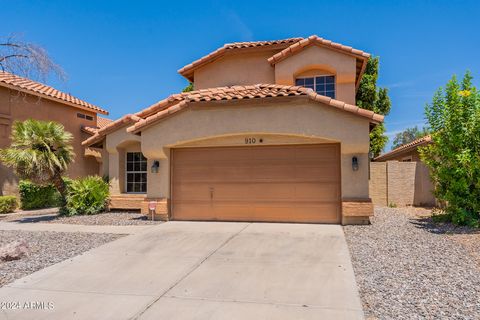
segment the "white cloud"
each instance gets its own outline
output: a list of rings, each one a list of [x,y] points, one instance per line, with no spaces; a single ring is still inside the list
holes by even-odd
[[[244,41],[250,41],[254,40],[253,33],[252,31],[245,22],[241,19],[239,15],[233,11],[229,11],[227,14],[232,26],[240,35],[240,39]]]

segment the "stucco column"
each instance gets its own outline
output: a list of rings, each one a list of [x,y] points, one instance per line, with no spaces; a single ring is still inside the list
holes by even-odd
[[[342,199],[369,199],[368,189],[368,153],[359,153],[351,152],[345,153],[344,154],[342,150],[341,159],[341,166],[342,170],[341,174],[342,178]],[[356,157],[358,161],[358,170],[354,171],[352,167],[352,157]]]
[[[104,149],[102,149],[101,152],[101,161],[99,165],[99,176],[102,176],[109,175],[109,157],[108,152]]]
[[[110,194],[121,194],[120,181],[120,174],[119,167],[120,163],[119,154],[118,152],[109,152],[108,155],[109,160],[106,165],[108,165],[108,171],[110,182]]]
[[[156,220],[168,221],[170,217],[170,150],[167,148],[157,148],[152,152],[148,153],[144,152],[144,155],[148,158],[147,179],[147,196],[141,205],[141,213],[150,214],[149,203],[153,201],[156,202],[154,218]],[[157,173],[153,173],[151,169],[154,161],[159,161],[159,168]]]
[[[167,158],[159,158],[149,159],[149,170],[156,159],[160,164],[158,173],[151,173],[151,170],[148,171],[147,176],[147,198],[170,199],[170,154],[169,150],[165,152]]]

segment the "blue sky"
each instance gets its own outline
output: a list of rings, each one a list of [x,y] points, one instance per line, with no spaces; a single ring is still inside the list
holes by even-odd
[[[385,123],[390,136],[408,126],[424,124],[423,110],[425,103],[429,102],[435,90],[446,83],[453,74],[463,75],[466,70],[472,71],[478,86],[480,77],[480,3],[472,1],[304,1],[158,1],[16,1],[0,0],[2,15],[0,23],[0,36],[18,32],[26,40],[44,46],[56,62],[64,68],[68,75],[67,83],[49,82],[56,87],[109,110],[111,118],[116,119],[124,114],[137,111],[183,88],[188,82],[176,72],[179,68],[229,42],[277,39],[315,34],[380,56],[381,64],[379,85],[389,87],[393,108]]]

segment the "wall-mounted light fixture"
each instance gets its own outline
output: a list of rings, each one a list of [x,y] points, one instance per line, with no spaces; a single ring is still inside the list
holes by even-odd
[[[159,171],[159,162],[158,160],[154,160],[151,167],[151,173],[158,173]]]
[[[358,159],[356,156],[353,156],[352,159],[352,170],[354,171],[358,171],[359,168]]]

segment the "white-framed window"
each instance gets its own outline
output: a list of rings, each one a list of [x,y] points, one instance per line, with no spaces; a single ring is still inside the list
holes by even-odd
[[[312,89],[319,94],[330,97],[334,99],[335,97],[335,76],[331,75],[319,75],[312,77],[300,77],[296,79],[295,83],[297,86],[301,86]]]
[[[127,193],[146,193],[147,189],[147,160],[141,152],[126,152],[126,189]]]

